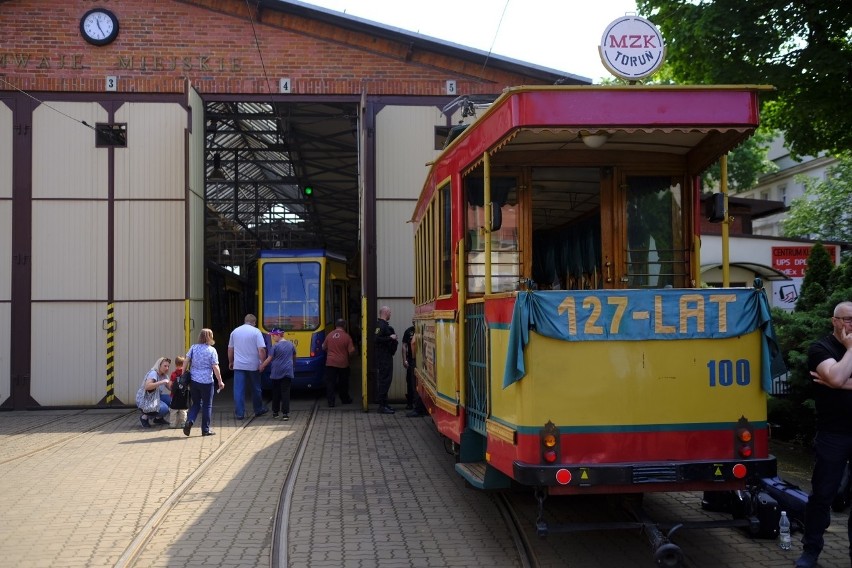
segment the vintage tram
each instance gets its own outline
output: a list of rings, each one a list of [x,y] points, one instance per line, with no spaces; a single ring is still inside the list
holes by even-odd
[[[743,491],[749,483],[776,475],[776,462],[768,447],[767,404],[773,339],[768,300],[758,281],[753,288],[707,288],[700,281],[701,174],[753,133],[759,122],[759,86],[653,86],[520,87],[507,89],[432,162],[414,214],[417,388],[439,431],[457,449],[456,471],[475,487],[492,490],[518,484],[534,488],[541,501],[548,494],[640,494],[657,491]],[[678,550],[661,537],[655,551],[661,563],[677,564]]]

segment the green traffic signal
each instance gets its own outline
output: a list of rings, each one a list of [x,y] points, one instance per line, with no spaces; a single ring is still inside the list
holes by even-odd
[[[311,186],[307,186],[303,188],[303,191],[304,195],[309,197],[310,196],[313,194],[313,189]]]

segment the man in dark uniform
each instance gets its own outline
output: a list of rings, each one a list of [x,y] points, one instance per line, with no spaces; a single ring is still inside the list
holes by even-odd
[[[374,334],[374,350],[376,359],[377,375],[377,390],[378,412],[384,414],[395,414],[394,410],[388,406],[388,394],[391,384],[393,372],[393,358],[398,346],[397,336],[392,326],[388,323],[391,316],[391,309],[387,306],[381,306]]]
[[[811,568],[817,565],[817,559],[824,546],[824,534],[830,523],[832,502],[838,490],[848,460],[852,459],[852,370],[852,302],[840,302],[835,308],[832,320],[833,333],[819,340],[810,346],[808,353],[808,367],[816,383],[814,395],[817,423],[817,432],[814,444],[815,463],[812,475],[812,491],[805,509],[805,528],[802,540],[804,551],[794,565],[798,568]],[[852,513],[850,511],[849,540],[852,546]]]

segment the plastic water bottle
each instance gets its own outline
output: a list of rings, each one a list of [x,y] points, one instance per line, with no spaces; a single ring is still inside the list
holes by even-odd
[[[782,511],[779,523],[779,545],[782,550],[791,550],[791,531],[790,522],[787,516],[786,511]]]

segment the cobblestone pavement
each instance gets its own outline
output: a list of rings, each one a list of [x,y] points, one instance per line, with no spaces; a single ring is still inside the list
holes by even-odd
[[[27,567],[128,566],[199,566],[269,567],[274,521],[284,481],[314,402],[309,396],[295,399],[290,422],[272,419],[269,414],[246,421],[234,421],[228,395],[215,400],[214,436],[202,438],[196,428],[191,437],[166,427],[143,430],[133,409],[0,412],[0,511],[0,551],[3,566]],[[453,457],[447,454],[429,419],[361,412],[355,405],[319,409],[293,491],[287,536],[289,567],[512,567],[521,566],[494,497],[467,487],[453,471]],[[543,566],[597,567],[654,566],[649,547],[638,531],[602,531],[551,535],[543,541],[531,536]],[[752,540],[739,530],[679,531],[674,539],[684,551],[685,567],[792,566],[797,551],[780,552],[775,541]],[[646,497],[646,507],[655,518],[686,518],[708,515],[699,508],[700,494],[669,494]],[[847,566],[845,513],[834,515],[821,567]],[[568,499],[548,502],[551,514],[575,518],[602,514],[604,507],[594,500]],[[519,511],[530,534],[535,512],[531,505]]]

